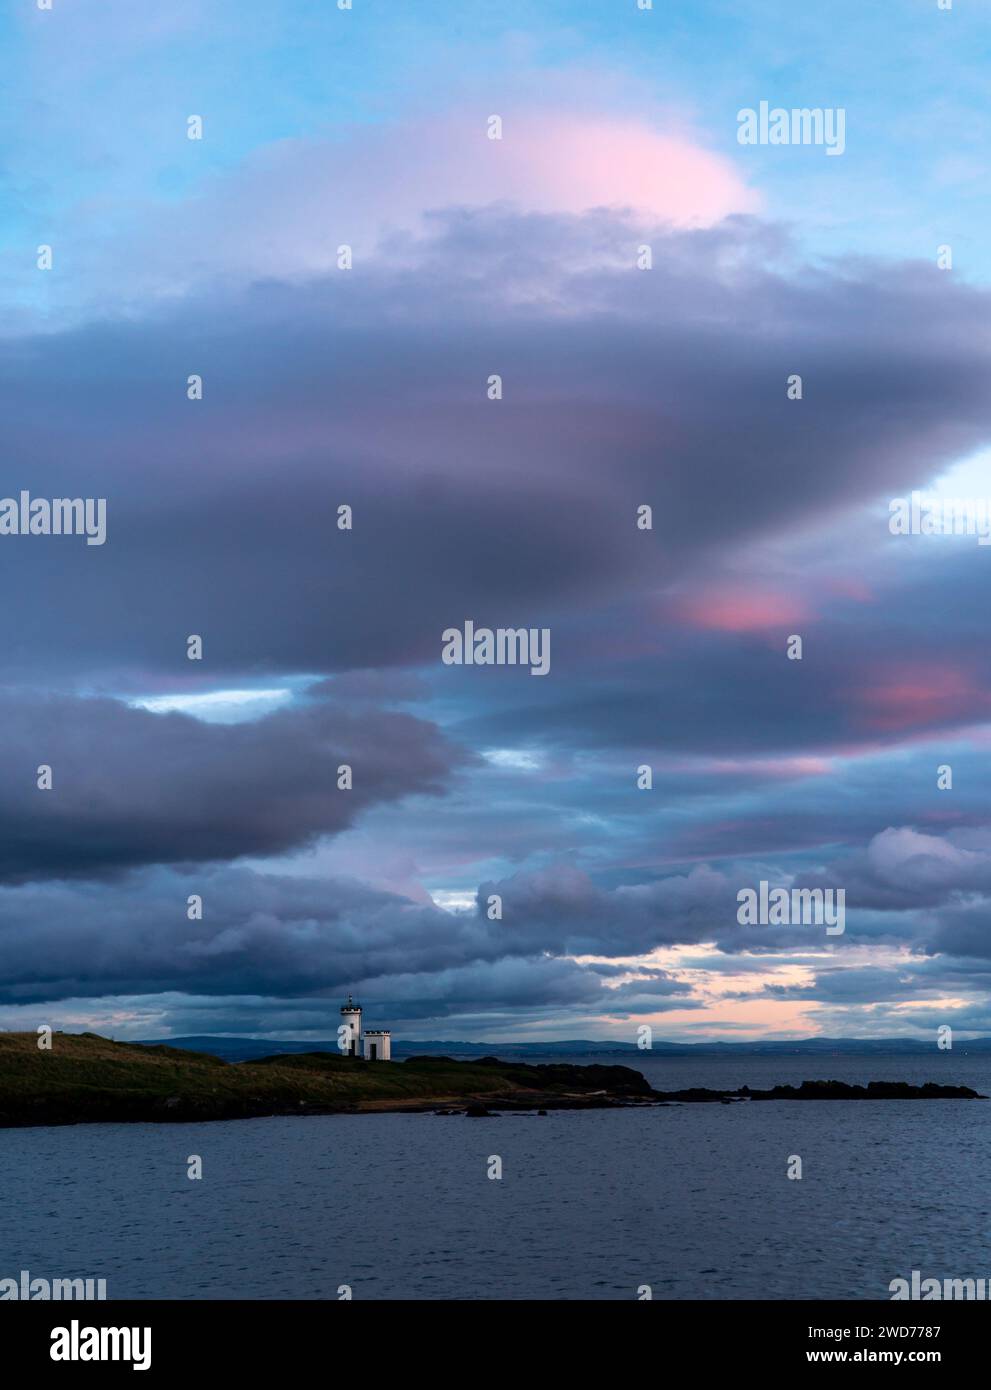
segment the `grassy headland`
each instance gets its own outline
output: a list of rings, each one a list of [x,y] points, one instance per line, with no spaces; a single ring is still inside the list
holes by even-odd
[[[0,1033],[0,1127],[107,1121],[182,1121],[243,1118],[248,1116],[404,1109],[503,1101],[525,1108],[560,1108],[651,1098],[653,1092],[641,1074],[623,1066],[535,1066],[485,1059],[461,1062],[441,1057],[410,1058],[396,1063],[371,1063],[327,1053],[280,1055],[232,1065],[206,1054],[170,1048],[117,1042],[92,1034],[54,1033],[51,1050],[39,1049],[35,1033]]]

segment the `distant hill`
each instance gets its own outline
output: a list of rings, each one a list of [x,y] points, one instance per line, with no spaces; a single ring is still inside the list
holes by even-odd
[[[441,1040],[407,1041],[392,1039],[393,1057],[426,1056],[477,1057],[497,1055],[502,1057],[553,1056],[638,1053],[636,1045],[597,1040],[573,1040],[542,1044],[522,1043],[518,1044],[480,1043]],[[141,1041],[142,1046],[165,1046],[212,1054],[228,1061],[242,1061],[270,1055],[316,1052],[339,1053],[337,1040],[312,1041],[257,1039],[212,1035],[196,1035],[187,1037]]]
[[[675,1056],[832,1056],[855,1055],[890,1056],[930,1054],[938,1050],[935,1038],[881,1039],[815,1038],[742,1043],[708,1042],[688,1044],[655,1040],[650,1051],[642,1053],[634,1043],[584,1039],[526,1043],[474,1042],[447,1040],[411,1041],[393,1040],[393,1057],[426,1056],[478,1057],[496,1055],[503,1058],[606,1055]],[[199,1035],[184,1037],[141,1041],[143,1046],[164,1046],[210,1054],[228,1061],[245,1061],[265,1056],[324,1052],[338,1054],[337,1040],[311,1041],[242,1038],[226,1036]],[[958,1054],[991,1054],[991,1036],[955,1041],[953,1050]]]

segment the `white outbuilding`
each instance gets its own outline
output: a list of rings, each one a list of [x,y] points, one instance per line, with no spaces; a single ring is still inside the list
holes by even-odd
[[[363,1055],[366,1060],[372,1060],[387,1061],[391,1060],[391,1035],[389,1030],[369,1030],[363,1034]]]

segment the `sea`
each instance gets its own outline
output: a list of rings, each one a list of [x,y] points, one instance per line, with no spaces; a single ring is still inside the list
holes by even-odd
[[[780,1101],[477,1117],[398,1114],[273,1118],[199,1124],[111,1124],[0,1130],[0,1277],[106,1278],[109,1299],[680,1300],[889,1299],[893,1279],[991,1277],[991,1101]],[[991,1096],[991,1058],[957,1051],[914,1057],[636,1057],[635,1063],[657,1089],[767,1087],[819,1079],[960,1083]],[[568,1061],[630,1062],[603,1056]]]

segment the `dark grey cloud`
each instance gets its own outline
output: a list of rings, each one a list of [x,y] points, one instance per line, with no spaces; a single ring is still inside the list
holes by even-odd
[[[203,866],[197,870],[149,870],[88,887],[62,882],[0,888],[3,997],[7,1003],[179,990],[189,993],[280,996],[332,994],[373,974],[442,969],[472,960],[484,944],[485,933],[458,929],[452,916],[354,882],[257,873],[247,868]],[[203,920],[189,920],[186,901],[194,893],[203,899]]]
[[[926,947],[934,956],[942,953],[984,961],[991,961],[991,894],[983,896],[967,896],[943,908],[934,918]],[[986,974],[982,982],[987,989],[991,984]]]
[[[944,992],[945,982],[938,973],[932,972],[926,976],[918,963],[912,962],[895,967],[849,965],[843,968],[816,969],[814,981],[807,985],[786,985],[770,983],[763,992],[769,998],[806,1000],[838,1005],[890,1002],[910,999],[915,1000],[922,996]]]
[[[6,771],[0,789],[0,877],[6,881],[105,874],[137,865],[232,859],[281,853],[345,829],[363,810],[413,794],[439,794],[466,755],[442,736],[433,724],[404,712],[348,709],[333,701],[318,700],[237,725],[208,724],[180,713],[156,714],[109,699],[25,695],[0,693],[0,763]],[[37,767],[52,767],[53,789],[38,789]],[[353,789],[338,789],[338,767],[352,767]]]

